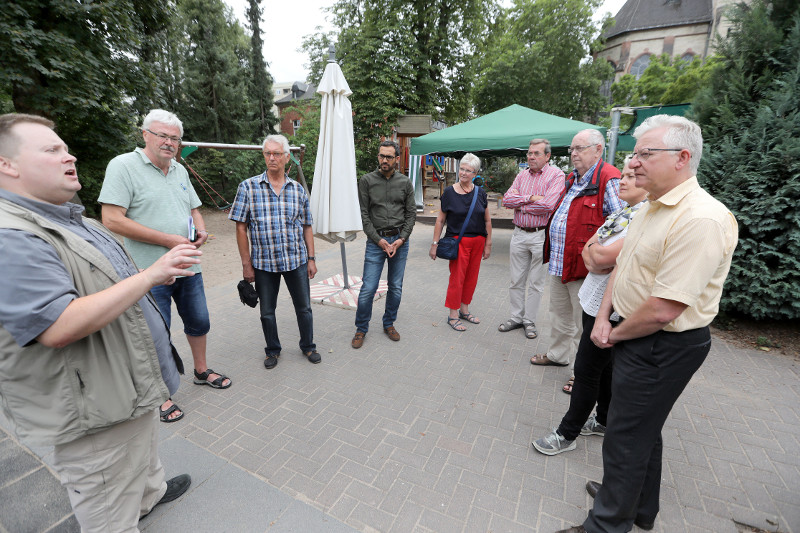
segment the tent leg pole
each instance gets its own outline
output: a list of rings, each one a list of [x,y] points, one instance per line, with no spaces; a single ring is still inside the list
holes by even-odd
[[[348,277],[346,260],[345,243],[340,241],[340,250],[342,262],[343,275],[344,283],[344,289],[350,289],[349,279]]]
[[[609,144],[608,151],[608,157],[607,162],[613,165],[614,163],[617,147],[621,114],[621,110],[617,108],[613,108],[611,111],[612,121]]]

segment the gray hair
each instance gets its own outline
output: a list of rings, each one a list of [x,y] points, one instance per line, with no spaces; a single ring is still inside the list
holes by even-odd
[[[480,171],[481,165],[481,160],[475,155],[471,153],[467,153],[461,158],[460,164],[465,164],[469,166],[477,173]]]
[[[661,114],[648,117],[634,132],[634,137],[638,139],[653,128],[668,127],[661,141],[668,147],[689,150],[691,156],[689,168],[693,174],[697,172],[702,154],[703,141],[701,130],[698,124],[683,117],[672,115]]]
[[[576,136],[582,134],[588,136],[589,142],[593,145],[600,145],[604,150],[605,146],[605,138],[598,130],[594,129],[585,129],[578,132]]]
[[[286,137],[282,135],[278,134],[273,134],[267,136],[262,144],[262,150],[266,148],[266,143],[275,143],[280,144],[284,153],[290,153],[290,146],[288,141]]]
[[[535,144],[545,144],[545,154],[550,154],[551,152],[551,145],[548,139],[540,138],[535,138],[535,139],[530,140],[529,147]]]
[[[630,163],[634,155],[630,154],[626,156],[625,157],[623,163],[623,168]]]
[[[144,118],[141,128],[143,130],[149,129],[153,122],[158,122],[170,126],[177,127],[180,132],[180,136],[182,137],[184,132],[182,123],[178,117],[174,113],[161,109],[153,109]]]

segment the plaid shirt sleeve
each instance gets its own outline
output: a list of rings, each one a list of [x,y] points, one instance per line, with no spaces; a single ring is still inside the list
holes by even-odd
[[[619,198],[619,179],[610,179],[607,183],[604,196],[603,215],[607,217],[611,214],[617,212],[627,204]]]
[[[246,180],[239,184],[235,198],[230,210],[228,219],[238,222],[242,222],[247,223],[249,219],[249,194],[248,181]]]

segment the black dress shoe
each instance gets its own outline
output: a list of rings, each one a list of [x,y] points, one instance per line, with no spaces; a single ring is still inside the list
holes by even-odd
[[[586,490],[589,495],[593,498],[595,498],[602,485],[598,482],[594,481],[588,481],[586,484]],[[641,529],[648,531],[652,530],[654,527],[654,522],[646,522],[643,520],[638,518],[634,520],[634,524]]]
[[[562,530],[557,531],[556,533],[586,533],[586,530],[583,525],[578,525],[580,526],[574,526],[570,528]]]
[[[150,514],[155,507],[161,504],[173,501],[185,493],[191,484],[191,477],[187,474],[183,474],[166,481],[167,489],[163,497],[145,514],[138,519],[141,520]]]

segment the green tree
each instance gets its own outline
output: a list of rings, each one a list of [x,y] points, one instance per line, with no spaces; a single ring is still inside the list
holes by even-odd
[[[718,64],[718,57],[712,56],[703,61],[698,55],[690,62],[664,54],[652,60],[647,68],[639,79],[630,74],[623,75],[618,82],[614,83],[611,88],[613,105],[620,106],[664,105],[686,103],[691,102],[701,88],[708,85],[711,75]]]
[[[514,103],[556,115],[581,119],[590,118],[606,104],[599,90],[601,84],[611,76],[611,68],[606,61],[594,61],[587,59],[597,29],[591,21],[592,13],[600,4],[600,0],[515,0],[513,5],[506,10],[493,35],[487,41],[480,63],[474,98],[476,111],[483,114],[492,112]]]
[[[721,302],[721,310],[746,314],[757,319],[798,319],[800,313],[800,218],[800,145],[800,5],[790,0],[757,0],[750,6],[738,5],[731,15],[733,25],[727,39],[719,44],[720,67],[712,73],[709,86],[698,94],[692,110],[702,127],[706,144],[698,176],[703,186],[733,212],[739,223],[739,240]]]
[[[251,103],[248,97],[249,70],[246,65],[251,55],[249,42],[231,10],[220,0],[182,0],[179,4],[184,30],[190,44],[181,59],[184,65],[183,98],[181,114],[188,137],[213,142],[237,142],[252,138]]]
[[[289,141],[292,146],[296,146],[305,145],[306,148],[302,165],[303,173],[309,187],[312,187],[316,160],[316,156],[320,131],[320,122],[321,114],[320,99],[316,98],[313,100],[305,100],[299,105],[294,105],[287,108],[284,113],[296,112],[300,117],[301,125],[294,135],[289,137]],[[292,171],[290,174],[294,178],[295,165],[291,163]]]
[[[251,71],[250,90],[251,101],[253,102],[253,114],[256,124],[256,129],[253,136],[253,140],[263,139],[266,135],[275,131],[275,126],[278,122],[272,111],[274,98],[272,90],[273,82],[272,76],[267,72],[266,65],[263,55],[263,48],[262,31],[260,27],[260,20],[264,10],[260,7],[261,0],[248,0],[247,15],[251,32],[251,54],[250,67]]]
[[[27,0],[23,2],[5,2],[0,9],[0,88],[4,110],[37,114],[49,117],[56,122],[60,135],[67,140],[73,153],[78,157],[82,185],[81,196],[90,214],[96,214],[96,199],[108,160],[115,155],[131,148],[133,119],[132,104],[138,94],[143,73],[142,66],[136,59],[142,45],[159,20],[169,9],[169,1],[159,6],[137,0],[109,0],[93,2],[74,2],[54,0]]]

